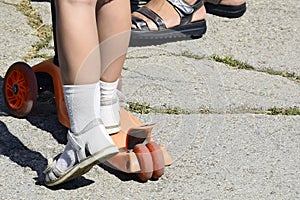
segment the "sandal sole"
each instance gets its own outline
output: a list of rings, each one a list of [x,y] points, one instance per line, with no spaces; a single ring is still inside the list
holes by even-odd
[[[171,42],[175,42],[185,40],[197,39],[202,37],[205,33],[207,28],[206,26],[206,22],[205,20],[202,20],[184,25],[180,25],[173,28],[160,30],[158,31],[144,31],[132,30],[131,33],[130,43],[129,46],[132,47],[148,46],[153,45],[158,45]]]
[[[88,172],[93,166],[98,164],[112,157],[118,153],[119,152],[118,148],[114,146],[111,146],[106,148],[101,151],[96,153],[91,156],[90,156],[83,160],[79,163],[74,166],[64,175],[58,179],[56,181],[52,182],[45,183],[45,185],[50,186],[55,186],[71,180],[76,178]]]
[[[217,5],[207,2],[205,2],[204,5],[207,13],[209,13],[217,16],[231,18],[238,18],[242,16],[246,11],[246,3],[244,3],[238,6],[233,6],[221,5]]]

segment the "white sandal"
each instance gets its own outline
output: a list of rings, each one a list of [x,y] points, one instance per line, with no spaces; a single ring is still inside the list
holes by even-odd
[[[119,151],[110,137],[107,133],[102,123],[101,119],[95,119],[86,126],[81,132],[77,133],[73,133],[69,131],[67,136],[68,140],[67,145],[71,145],[72,149],[76,152],[78,163],[74,165],[69,169],[65,171],[59,170],[56,166],[56,162],[59,157],[59,155],[51,161],[48,166],[44,172],[45,176],[45,184],[48,186],[54,186],[73,179],[82,175],[90,170],[93,166],[102,162],[117,154]],[[93,130],[97,128],[99,130]]]
[[[112,99],[101,99],[100,112],[101,118],[106,129],[109,134],[113,134],[118,132],[121,130],[120,123],[120,110],[119,99],[117,96]]]

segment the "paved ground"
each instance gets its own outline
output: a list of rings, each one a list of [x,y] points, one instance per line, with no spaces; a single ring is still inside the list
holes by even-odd
[[[208,30],[204,37],[197,40],[180,42],[153,47],[137,48],[130,48],[123,73],[123,92],[127,97],[136,102],[149,104],[162,112],[169,108],[184,111],[180,115],[155,113],[139,116],[143,121],[159,121],[161,125],[154,131],[154,138],[160,144],[166,146],[175,161],[173,165],[167,168],[164,176],[158,181],[138,182],[131,177],[100,167],[95,167],[87,174],[54,190],[44,187],[39,181],[47,159],[62,151],[65,141],[65,128],[58,123],[53,104],[38,108],[26,119],[17,119],[7,115],[7,110],[1,100],[0,121],[0,199],[299,199],[300,177],[300,122],[299,109],[297,115],[269,115],[272,109],[291,111],[290,108],[300,108],[300,100],[299,96],[300,86],[299,78],[300,74],[300,25],[299,2],[292,0],[281,1],[261,0],[248,0],[248,12],[242,18],[231,20],[207,15]],[[36,31],[29,24],[24,14],[15,7],[20,4],[21,0],[0,0],[0,73],[1,87],[6,70],[14,62],[22,60],[40,39],[34,35]],[[32,2],[33,8],[37,9],[45,25],[51,25],[50,4],[46,2]],[[238,69],[212,59],[212,54],[216,57],[226,57],[246,63],[252,67],[245,69]],[[41,50],[38,54],[53,55],[53,46],[51,42],[48,47]],[[42,60],[40,57],[27,61],[32,65]]]

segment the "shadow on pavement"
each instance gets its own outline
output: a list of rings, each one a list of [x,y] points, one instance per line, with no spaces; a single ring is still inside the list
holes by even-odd
[[[0,154],[9,157],[11,161],[12,161],[18,164],[19,166],[24,167],[28,167],[37,172],[38,177],[37,180],[38,182],[41,181],[43,171],[47,165],[47,159],[46,159],[38,152],[33,151],[29,149],[16,137],[12,134],[10,132],[4,122],[0,121],[0,130],[1,134],[0,141],[0,145],[1,149]]]
[[[47,102],[43,102],[37,101],[36,105],[34,107],[31,112],[26,118],[32,125],[40,129],[51,133],[58,143],[62,144],[66,144],[67,139],[66,138],[67,129],[59,123],[57,117],[55,104]],[[0,116],[10,116],[10,115],[9,111],[5,103],[3,91],[3,86],[4,80],[5,79],[0,76]]]
[[[56,110],[55,104],[44,102],[37,102],[37,103],[31,113],[27,117],[26,119],[34,126],[40,129],[48,132],[52,134],[53,138],[60,144],[66,144],[67,142],[66,134],[67,132],[67,128],[61,125],[58,120]]]
[[[0,131],[1,135],[0,140],[0,155],[6,156],[12,161],[16,163],[22,167],[29,167],[32,171],[36,171],[37,177],[32,178],[36,181],[36,185],[44,186],[44,176],[43,171],[47,166],[47,159],[43,157],[41,153],[31,150],[24,145],[19,139],[10,132],[4,122],[0,121]],[[54,133],[56,133],[52,135],[57,138],[57,140],[63,143],[67,142],[66,141],[65,137],[65,128],[58,123],[56,117],[52,115],[38,115],[34,112],[26,118],[31,124],[41,129]],[[59,186],[49,188],[49,189],[56,190],[64,189],[65,190],[71,190],[86,186],[95,182],[85,178],[82,176],[71,181],[66,183]],[[9,116],[8,111],[6,107],[4,102],[3,91],[3,79],[0,75],[0,86],[1,90],[0,95],[0,116]],[[45,143],[48,141],[44,141]]]
[[[128,174],[120,171],[111,166],[107,163],[106,162],[99,164],[99,168],[100,167],[109,173],[115,176],[121,180],[122,181],[129,181],[133,180],[139,182],[140,182],[137,178],[135,174]]]
[[[132,173],[130,174],[120,171],[116,169],[108,163],[106,162],[99,164],[99,168],[100,167],[109,173],[115,176],[120,179],[120,180],[125,182],[128,181],[133,181],[141,183],[144,183],[148,181],[141,181],[137,176],[137,174]],[[158,180],[150,179],[152,181],[156,181]]]

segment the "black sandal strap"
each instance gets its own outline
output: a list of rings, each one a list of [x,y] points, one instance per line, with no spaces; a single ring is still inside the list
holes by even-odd
[[[150,9],[148,7],[144,6],[139,9],[136,11],[143,15],[147,17],[149,19],[153,21],[156,25],[158,29],[159,30],[166,29],[166,28],[165,24],[163,20],[160,16]]]
[[[195,12],[204,5],[204,1],[202,0],[198,0],[194,5],[190,5],[186,2],[183,0],[168,0],[168,1],[175,9],[179,15],[181,19],[180,24],[181,25],[187,24],[191,22],[193,15],[194,11]]]
[[[205,0],[205,2],[211,3],[217,5],[222,1],[220,0]]]
[[[149,31],[149,28],[146,22],[143,20],[135,16],[132,16],[132,22],[136,27],[138,30],[147,31]]]

